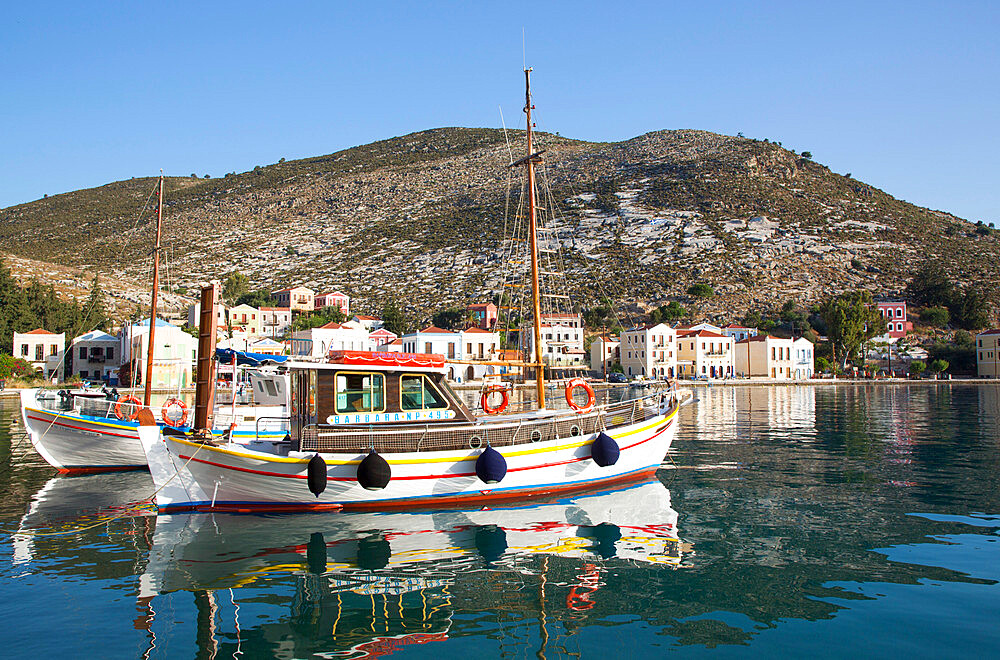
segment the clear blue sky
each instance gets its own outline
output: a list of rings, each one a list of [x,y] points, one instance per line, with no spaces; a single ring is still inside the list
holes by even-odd
[[[522,27],[534,86],[539,128],[584,140],[620,140],[658,129],[694,128],[775,140],[905,200],[975,220],[1000,221],[1000,138],[1000,2],[931,3],[927,2],[690,2],[520,3],[262,2],[19,3],[5,7],[0,49],[0,207],[135,176],[223,174],[277,161],[312,156],[420,130],[445,126],[499,127],[499,106],[509,126],[522,123]]]

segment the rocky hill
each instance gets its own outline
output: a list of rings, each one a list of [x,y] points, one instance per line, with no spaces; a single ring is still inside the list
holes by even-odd
[[[565,252],[573,298],[585,305],[604,290],[620,305],[648,306],[676,298],[703,317],[738,318],[748,309],[773,309],[790,299],[806,304],[846,289],[866,288],[883,297],[901,292],[910,273],[927,257],[942,259],[957,282],[980,284],[991,300],[997,299],[1000,244],[995,232],[942,212],[917,207],[770,142],[692,130],[658,131],[617,143],[589,143],[548,135],[538,136],[545,154],[544,180],[560,208],[554,228]],[[364,311],[377,311],[392,297],[418,316],[452,303],[461,304],[491,296],[507,200],[510,153],[502,130],[449,128],[417,133],[314,158],[278,163],[215,179],[169,178],[166,185],[164,238],[172,286],[181,290],[239,269],[258,287],[278,287],[301,282],[320,290],[339,288],[351,294]],[[155,179],[139,178],[52,197],[0,210],[0,249],[16,255],[99,272],[110,280],[143,281],[148,271],[151,211],[139,212],[149,200]],[[713,285],[717,295],[705,301],[690,300],[684,290],[698,281]],[[516,160],[521,154],[523,133],[509,131]]]

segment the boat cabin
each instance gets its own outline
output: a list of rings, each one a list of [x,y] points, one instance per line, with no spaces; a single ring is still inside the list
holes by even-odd
[[[381,426],[426,425],[453,422],[475,422],[475,417],[445,381],[444,356],[435,354],[385,353],[362,351],[331,351],[326,360],[321,362],[288,362],[291,390],[291,416],[293,435],[298,436],[309,427],[319,429]]]

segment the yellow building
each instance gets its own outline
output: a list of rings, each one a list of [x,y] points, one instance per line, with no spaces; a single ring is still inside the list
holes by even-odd
[[[978,376],[986,378],[1000,378],[1000,329],[991,329],[976,335],[976,343]]]

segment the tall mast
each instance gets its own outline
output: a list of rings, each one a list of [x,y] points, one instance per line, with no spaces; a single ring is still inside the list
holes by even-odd
[[[144,406],[149,409],[151,402],[152,378],[155,326],[157,315],[158,283],[159,277],[159,258],[163,204],[163,189],[164,185],[163,174],[161,169],[158,190],[159,199],[157,217],[155,245],[153,252],[153,273],[151,303],[147,352],[147,360],[145,376]]]
[[[524,110],[526,118],[527,155],[525,161],[527,172],[529,199],[529,218],[532,286],[534,350],[535,358],[536,389],[539,409],[545,408],[545,388],[541,341],[541,317],[539,283],[539,273],[536,213],[536,197],[534,164],[542,159],[533,152],[533,140],[531,112],[530,77],[531,68],[524,69],[526,84],[526,104]]]

